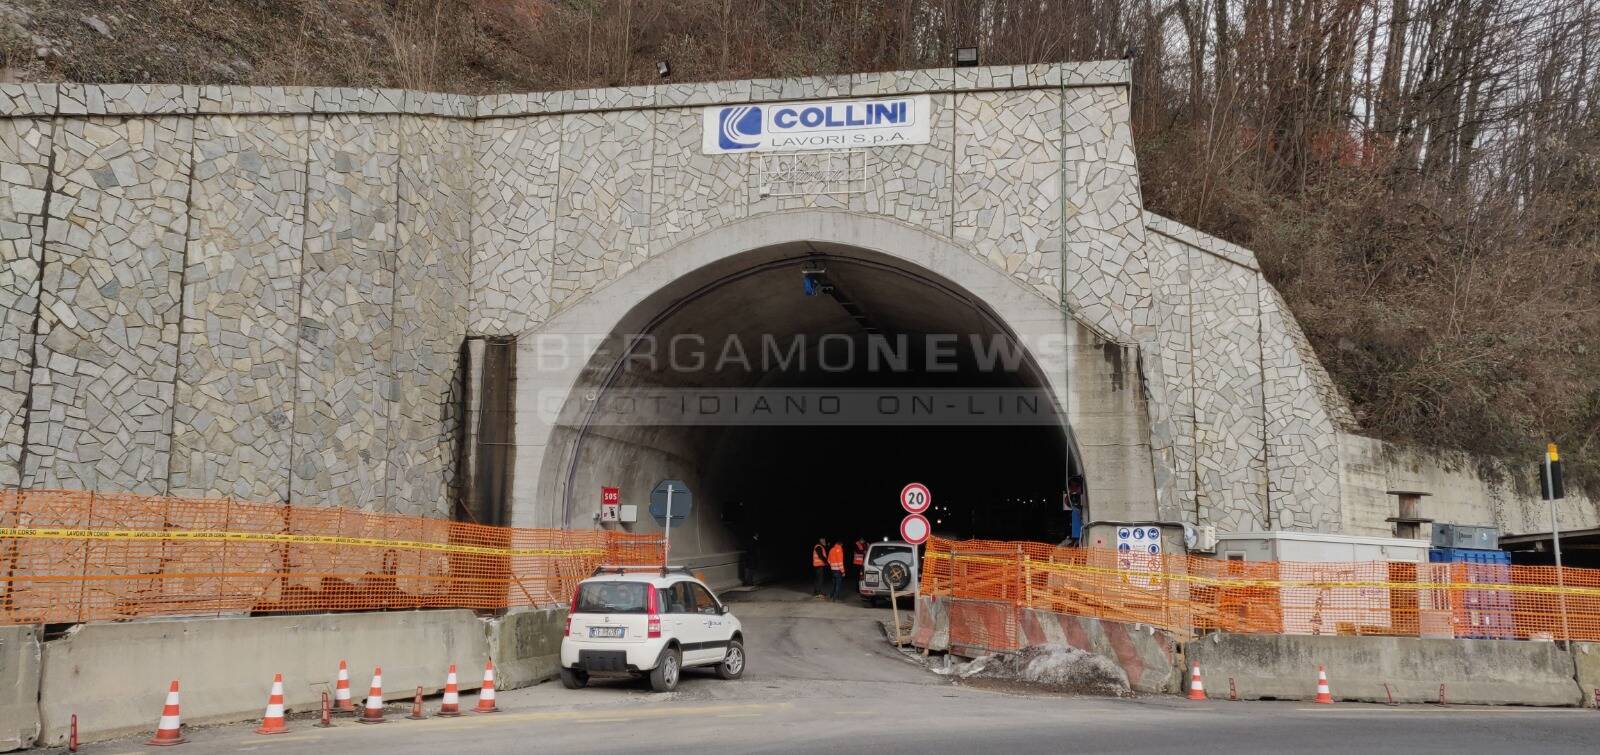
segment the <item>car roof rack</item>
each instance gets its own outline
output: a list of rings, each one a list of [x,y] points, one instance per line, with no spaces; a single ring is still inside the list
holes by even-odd
[[[662,565],[657,566],[651,565],[601,565],[596,567],[591,577],[600,576],[604,574],[615,574],[621,576],[630,573],[659,571],[660,575],[664,577],[671,573],[679,573],[694,576],[690,568],[683,565],[674,566]]]

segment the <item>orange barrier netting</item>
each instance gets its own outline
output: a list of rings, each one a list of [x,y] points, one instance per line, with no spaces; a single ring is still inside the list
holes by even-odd
[[[576,583],[601,563],[660,564],[662,557],[661,538],[605,531],[506,528],[419,517],[324,508],[94,492],[14,489],[0,491],[0,624],[65,623],[153,616],[433,608],[497,609],[566,603]]]
[[[994,649],[1019,648],[1018,610],[1029,609],[1149,625],[1184,634],[1212,630],[1228,632],[1512,639],[1559,639],[1600,640],[1600,570],[1563,568],[1559,583],[1555,567],[1397,562],[1244,562],[1185,555],[1120,554],[1113,550],[1057,547],[1038,543],[991,541],[952,541],[933,537],[928,543],[921,578],[921,593],[956,599],[950,602],[952,643]],[[1011,618],[996,614],[996,605],[1010,607]]]

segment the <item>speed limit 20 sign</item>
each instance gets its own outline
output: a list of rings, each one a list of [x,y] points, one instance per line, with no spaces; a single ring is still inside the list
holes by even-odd
[[[925,485],[917,482],[913,482],[905,486],[900,493],[900,501],[904,509],[911,514],[920,514],[927,510],[931,503],[931,493]]]

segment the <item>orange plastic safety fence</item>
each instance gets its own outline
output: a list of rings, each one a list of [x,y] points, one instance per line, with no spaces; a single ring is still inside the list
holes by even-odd
[[[1015,622],[996,621],[991,607],[975,606],[978,602],[1156,626],[1182,633],[1209,630],[1264,633],[1525,639],[1600,640],[1600,570],[1546,567],[1396,562],[1243,562],[1184,555],[1121,554],[1110,550],[1054,547],[1046,544],[992,541],[953,541],[935,538],[929,540],[922,570],[922,593],[955,599],[950,602],[952,643],[1002,650],[1017,645]]]
[[[0,491],[0,624],[66,623],[151,616],[431,608],[493,609],[565,603],[577,583],[601,563],[659,564],[663,554],[658,537],[602,531],[503,528],[418,517],[340,509],[79,491],[5,490]]]

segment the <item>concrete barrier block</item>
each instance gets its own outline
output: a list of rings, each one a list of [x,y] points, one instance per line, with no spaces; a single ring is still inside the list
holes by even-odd
[[[1059,644],[1100,655],[1123,669],[1133,690],[1145,693],[1177,693],[1185,679],[1181,669],[1183,661],[1180,645],[1174,636],[1165,631],[1146,625],[1107,621],[1034,609],[1023,609],[1020,618],[1020,628],[1024,644],[1030,646]]]
[[[31,747],[39,735],[40,727],[39,694],[41,655],[38,628],[33,626],[0,626],[0,752]]]
[[[510,689],[531,686],[555,677],[559,672],[559,653],[568,611],[564,607],[516,611],[489,622],[489,646],[496,665],[497,688]]]
[[[385,699],[409,698],[420,684],[428,694],[442,689],[448,664],[458,663],[462,690],[479,688],[488,650],[486,623],[467,610],[426,611],[187,619],[80,625],[65,636],[45,643],[39,702],[43,745],[63,744],[71,714],[79,714],[80,736],[86,741],[154,730],[170,680],[181,679],[183,720],[186,724],[246,720],[263,713],[274,672],[284,674],[286,707],[291,710],[315,710],[323,691],[332,692],[339,659],[350,663],[352,698],[366,696],[374,666],[383,666]]]
[[[919,596],[915,598],[915,611],[913,620],[912,639],[913,645],[933,652],[944,652],[950,650],[950,620],[947,602],[936,596]]]
[[[1572,655],[1575,667],[1575,676],[1582,694],[1586,695],[1586,704],[1593,705],[1600,704],[1600,666],[1600,643],[1572,643]]]
[[[1389,698],[1406,703],[1438,702],[1440,685],[1445,685],[1447,702],[1458,704],[1572,706],[1581,702],[1572,655],[1548,642],[1493,640],[1457,640],[1380,637],[1253,635],[1213,633],[1186,645],[1187,660],[1199,663],[1210,694],[1225,694],[1231,676],[1242,699],[1311,700],[1315,695],[1318,664],[1326,664],[1332,695],[1339,700],[1383,702]]]

